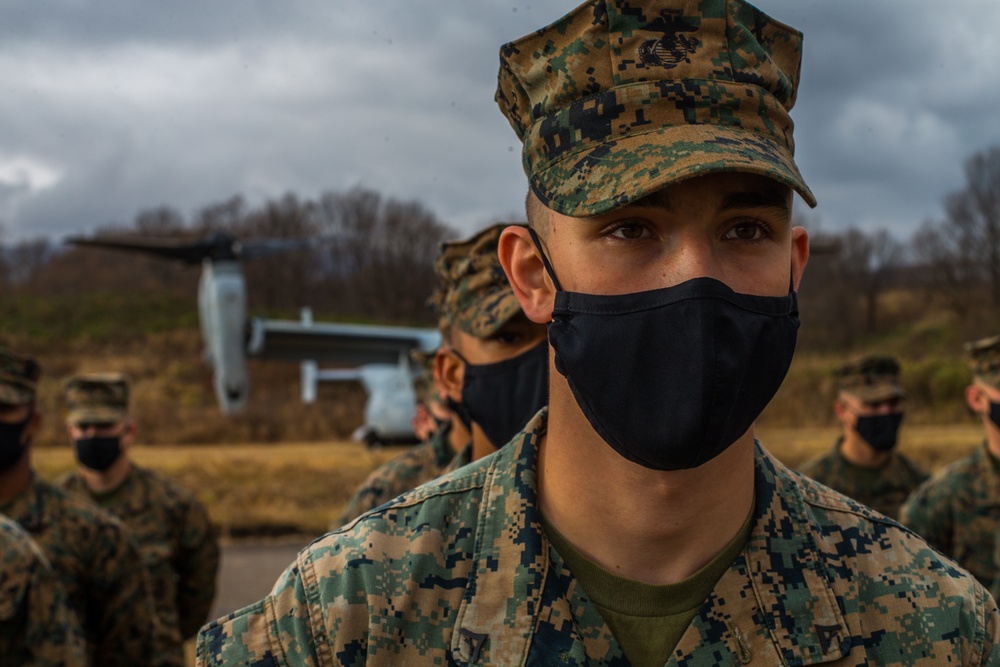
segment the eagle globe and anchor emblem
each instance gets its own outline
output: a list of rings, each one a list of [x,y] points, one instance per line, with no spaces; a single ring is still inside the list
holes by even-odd
[[[686,21],[677,9],[664,9],[659,12],[659,17],[643,27],[644,31],[664,33],[662,37],[645,41],[639,47],[638,52],[641,62],[647,65],[668,68],[673,68],[682,62],[690,64],[690,57],[702,43],[693,36],[687,36],[680,33],[697,31],[698,27]]]

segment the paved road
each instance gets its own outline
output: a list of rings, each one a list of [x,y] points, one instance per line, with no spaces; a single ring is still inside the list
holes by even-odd
[[[214,619],[261,599],[269,592],[277,578],[294,559],[298,551],[313,539],[306,536],[265,543],[239,543],[222,546],[220,569],[216,598],[209,618]]]

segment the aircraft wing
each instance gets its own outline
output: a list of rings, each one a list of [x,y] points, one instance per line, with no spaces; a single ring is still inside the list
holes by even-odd
[[[385,364],[398,365],[401,359],[407,359],[411,350],[418,349],[427,352],[435,350],[441,342],[440,333],[437,329],[328,323],[306,324],[298,321],[255,318],[249,324],[248,356],[266,359],[291,361],[306,360],[345,366],[356,366],[372,364]]]

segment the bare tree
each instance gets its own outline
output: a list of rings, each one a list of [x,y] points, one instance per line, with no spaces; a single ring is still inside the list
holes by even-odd
[[[343,316],[426,323],[433,322],[426,301],[436,284],[433,268],[439,242],[455,236],[455,232],[441,222],[419,202],[402,202],[362,188],[356,188],[342,194],[325,193],[319,204],[319,220],[324,234],[334,239],[328,250],[327,261],[332,307]]]
[[[992,147],[969,158],[965,164],[966,185],[963,190],[951,194],[945,199],[946,225],[951,228],[948,233],[955,238],[969,241],[969,259],[973,260],[984,274],[988,282],[993,306],[1000,306],[1000,147]]]
[[[917,265],[921,267],[922,280],[928,291],[943,298],[945,306],[961,318],[966,318],[976,301],[975,295],[977,286],[983,284],[984,278],[978,237],[967,223],[967,219],[960,222],[956,220],[949,223],[934,223],[927,220],[912,238],[911,247]]]
[[[876,333],[878,326],[879,299],[889,285],[900,265],[903,254],[903,247],[884,228],[869,234],[855,228],[850,228],[841,236],[841,249],[838,256],[838,263],[844,283],[854,286],[863,299],[865,330],[868,335]]]

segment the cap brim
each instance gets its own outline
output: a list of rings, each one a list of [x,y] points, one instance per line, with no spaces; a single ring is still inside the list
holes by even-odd
[[[863,387],[853,389],[848,392],[855,395],[861,401],[867,403],[875,403],[892,399],[900,399],[905,398],[905,393],[903,389],[897,385],[875,385],[871,386]]]
[[[21,406],[32,402],[34,396],[34,392],[25,388],[7,384],[0,384],[0,404],[12,406]]]
[[[530,180],[533,191],[546,206],[569,217],[587,217],[603,214],[643,198],[669,185],[702,175],[731,172],[754,174],[770,178],[795,190],[809,206],[816,207],[816,200],[796,167],[791,150],[759,133],[716,125],[691,125],[680,127],[669,127],[604,143],[560,161],[534,174]]]
[[[67,414],[67,421],[72,424],[112,424],[124,421],[126,414],[125,410],[107,407],[91,407],[72,410]]]

